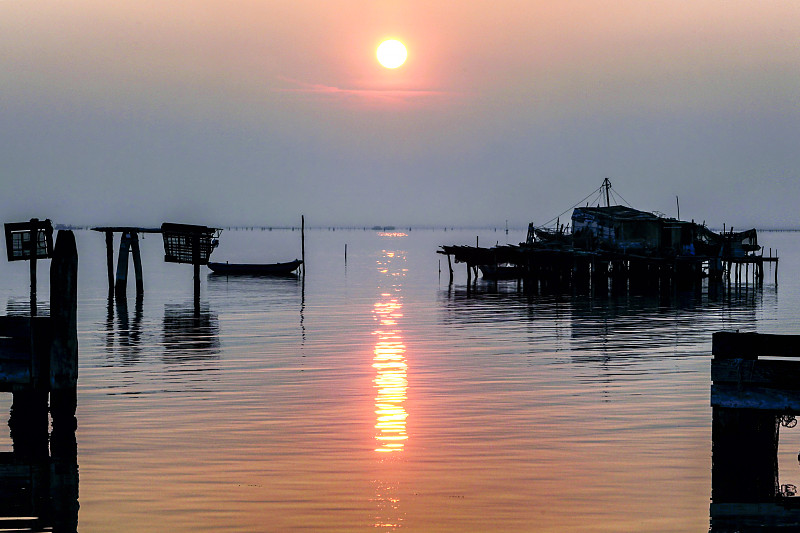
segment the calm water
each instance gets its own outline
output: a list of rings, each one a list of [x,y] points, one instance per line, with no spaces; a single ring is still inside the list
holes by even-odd
[[[80,473],[80,531],[538,531],[708,531],[711,484],[710,334],[723,328],[778,333],[800,333],[800,233],[761,233],[760,242],[781,252],[779,285],[768,270],[764,289],[745,288],[735,294],[681,293],[671,296],[527,296],[516,292],[516,282],[480,283],[468,297],[464,265],[457,265],[455,286],[448,287],[446,259],[434,253],[441,244],[520,242],[525,235],[505,232],[406,231],[407,235],[381,235],[376,232],[315,230],[306,233],[307,279],[224,278],[203,274],[200,309],[193,309],[191,266],[164,263],[161,239],[150,235],[142,242],[146,294],[137,304],[131,279],[127,303],[107,301],[104,237],[91,231],[76,231],[80,255],[79,290],[80,367],[77,441]],[[224,231],[214,260],[237,262],[285,261],[300,256],[299,231]],[[0,302],[10,312],[28,307],[27,265],[1,261]],[[781,482],[800,485],[800,428],[781,431]],[[47,307],[46,264],[40,266],[40,307]],[[7,430],[0,433],[0,451],[12,450]],[[0,406],[7,415],[12,397],[0,394]]]

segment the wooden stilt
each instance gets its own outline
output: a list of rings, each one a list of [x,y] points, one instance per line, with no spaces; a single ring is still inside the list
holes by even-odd
[[[39,226],[39,220],[35,218],[30,220],[30,239],[29,243],[30,259],[30,312],[31,316],[37,316],[37,254]]]
[[[142,266],[139,243],[138,234],[137,232],[131,232],[131,238],[130,242],[136,282],[136,292],[138,298],[144,294]]]
[[[107,267],[109,297],[113,298],[115,277],[114,275],[113,262],[113,231],[107,230],[104,232],[105,234]]]
[[[452,284],[454,279],[454,273],[451,260],[451,255],[447,254],[449,273],[449,284],[453,285]]]
[[[115,293],[117,298],[125,298],[126,296],[128,268],[128,257],[130,249],[130,233],[122,233],[118,257],[118,261],[116,274]]]
[[[195,312],[199,312],[200,292],[200,238],[198,234],[192,234],[192,261],[194,273],[193,272],[194,290],[194,298]]]
[[[50,364],[49,372],[51,412],[53,419],[54,434],[58,432],[74,433],[77,423],[75,417],[77,398],[78,358],[77,321],[77,280],[78,258],[74,235],[71,231],[59,231],[50,270],[51,290],[51,307],[52,341],[50,349]]]

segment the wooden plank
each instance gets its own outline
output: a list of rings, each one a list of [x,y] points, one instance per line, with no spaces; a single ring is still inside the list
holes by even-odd
[[[751,333],[727,332],[717,332],[712,335],[712,353],[715,358],[738,358],[753,359],[760,356],[779,357],[795,357],[800,358],[800,335],[782,335]]]
[[[771,386],[789,390],[800,391],[800,363],[788,360],[722,359],[713,359],[711,365],[711,379],[714,384],[729,383],[739,385]]]
[[[768,410],[789,413],[800,413],[800,393],[796,390],[788,390],[771,387],[740,385],[733,383],[714,383],[711,388],[711,407],[718,407]]]

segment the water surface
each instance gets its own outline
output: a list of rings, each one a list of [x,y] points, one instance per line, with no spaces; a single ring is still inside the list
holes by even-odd
[[[744,286],[738,290],[606,295],[524,295],[514,282],[483,282],[467,294],[465,265],[456,265],[455,285],[448,286],[447,259],[434,253],[441,244],[521,242],[524,234],[417,230],[394,232],[312,230],[306,234],[307,276],[303,278],[220,277],[203,273],[199,308],[192,302],[192,267],[164,263],[160,238],[148,235],[142,242],[146,293],[137,301],[131,279],[127,301],[107,300],[104,240],[99,233],[78,231],[80,368],[77,430],[81,531],[470,531],[708,531],[711,472],[710,334],[721,329],[796,334],[800,320],[800,283],[796,266],[800,256],[800,233],[761,233],[761,241],[782,254],[778,284],[769,270],[763,288]],[[234,262],[288,261],[300,255],[299,231],[225,231],[213,259]],[[0,263],[0,303],[10,312],[28,307],[27,266]],[[781,431],[781,481],[800,484],[797,462],[800,429]],[[46,262],[40,266],[39,307],[47,309]],[[0,435],[0,451],[12,449],[8,434]],[[0,395],[0,406],[7,414],[11,395]]]

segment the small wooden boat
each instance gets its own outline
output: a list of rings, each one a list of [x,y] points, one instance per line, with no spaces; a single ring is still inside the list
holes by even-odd
[[[258,264],[249,264],[225,263],[209,262],[208,266],[215,274],[232,275],[270,275],[274,276],[291,274],[304,262],[297,259],[293,261],[282,263]]]

